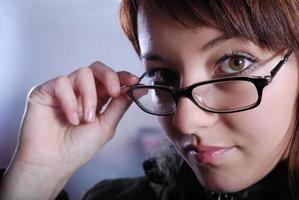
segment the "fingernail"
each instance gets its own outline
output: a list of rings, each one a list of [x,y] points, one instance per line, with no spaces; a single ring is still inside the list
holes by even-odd
[[[95,109],[90,109],[88,112],[87,119],[89,122],[93,122],[95,117],[94,111],[93,110]]]
[[[76,112],[75,111],[72,115],[72,123],[75,125],[79,125],[80,121],[79,122],[79,118]]]

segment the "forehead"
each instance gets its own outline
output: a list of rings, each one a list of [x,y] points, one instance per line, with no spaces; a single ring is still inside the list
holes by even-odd
[[[226,1],[224,2],[215,0],[211,1],[199,1],[187,0],[179,3],[175,0],[163,1],[151,1],[137,0],[139,2],[134,11],[138,12],[138,19],[134,18],[131,25],[134,26],[134,34],[131,39],[134,41],[134,45],[138,47],[138,55],[139,51],[138,40],[140,36],[137,31],[136,28],[140,31],[141,27],[136,27],[137,20],[140,25],[140,16],[145,16],[144,13],[140,15],[145,10],[148,23],[147,25],[150,25],[155,22],[154,18],[159,21],[164,20],[170,22],[177,22],[176,25],[192,28],[200,26],[210,27],[221,31],[231,37],[240,38],[250,41],[263,48],[275,51],[286,47],[288,48],[297,44],[297,40],[294,36],[293,31],[287,28],[283,29],[276,28],[281,26],[281,22],[285,17],[283,12],[283,8],[277,10],[277,1],[267,7],[262,6],[266,4],[256,2],[261,6],[263,13],[276,13],[273,15],[262,15],[258,12],[254,12],[254,8],[250,8],[253,10],[248,10],[248,4],[244,1]],[[277,16],[282,20],[277,20]],[[152,33],[148,31],[147,33]]]
[[[181,49],[185,47],[192,48],[197,48],[201,46],[208,41],[212,40],[214,38],[219,37],[224,34],[219,30],[211,27],[203,26],[199,26],[195,28],[187,27],[169,18],[153,13],[145,13],[141,8],[138,13],[138,35],[139,43],[141,50],[141,54],[147,51],[168,51]]]

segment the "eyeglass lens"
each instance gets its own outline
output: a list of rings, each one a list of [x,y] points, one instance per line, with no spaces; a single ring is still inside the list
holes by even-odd
[[[242,109],[254,105],[258,100],[258,93],[255,85],[251,82],[244,80],[230,80],[228,81],[218,82],[202,85],[195,87],[192,91],[192,95],[197,104],[203,108],[212,111],[230,111]],[[158,88],[137,88],[133,91],[133,95],[142,107],[148,111],[160,115],[169,114],[175,112],[176,108],[176,104],[175,99],[170,91]]]

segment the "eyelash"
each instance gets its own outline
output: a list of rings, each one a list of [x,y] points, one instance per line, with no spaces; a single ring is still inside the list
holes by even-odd
[[[247,53],[240,51],[233,51],[229,54],[226,54],[222,57],[216,62],[216,65],[219,66],[225,61],[228,59],[235,58],[243,58],[248,61],[252,63],[253,64],[258,62],[258,59],[255,57]],[[227,76],[242,75],[246,75],[253,71],[256,67],[255,65],[250,65],[239,72],[233,73],[231,73],[227,74]],[[225,76],[225,75],[221,75],[224,76]]]
[[[254,63],[258,62],[258,59],[255,57],[247,53],[240,51],[232,51],[231,53],[227,54],[226,54],[216,61],[216,65],[218,66],[228,59],[239,57],[243,58],[250,62]],[[147,77],[148,77],[154,80],[151,81],[154,81],[156,73],[157,72],[167,73],[171,73],[172,76],[175,72],[170,69],[167,69],[162,67],[160,68],[151,70],[147,70]],[[251,66],[247,67],[239,72],[227,74],[227,76],[242,75],[246,75],[253,71],[256,67],[255,65],[249,65]],[[165,82],[169,81],[170,80],[165,80]],[[226,75],[222,75],[220,76],[224,76]],[[170,78],[165,78],[168,79]]]
[[[147,70],[146,75],[149,79],[148,82],[146,80],[146,84],[153,85],[161,85],[175,87],[179,87],[180,81],[177,73],[171,69],[160,67],[161,68],[151,70]]]
[[[251,62],[255,62],[257,61],[257,57],[256,59],[255,57],[250,55],[250,54],[240,51],[233,51],[229,54],[226,54],[217,61],[217,65],[218,64],[229,58],[236,57],[243,57],[251,61]]]
[[[147,77],[154,79],[157,77],[155,77],[156,73],[156,72],[165,73],[170,73],[167,75],[175,77],[174,76],[175,72],[170,69],[162,68],[157,68],[159,69],[148,70],[147,73]],[[169,80],[165,80],[165,82],[167,81]]]

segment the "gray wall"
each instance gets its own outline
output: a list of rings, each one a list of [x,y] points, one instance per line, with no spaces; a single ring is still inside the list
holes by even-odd
[[[103,62],[117,70],[127,70],[138,75],[142,73],[143,69],[133,49],[121,31],[118,19],[119,0],[0,0],[0,106],[0,168],[7,167],[17,141],[19,125],[24,108],[26,95],[30,88],[47,80],[62,74],[66,75],[81,66],[87,66],[94,61],[99,60]],[[148,156],[142,146],[143,141],[139,134],[143,132],[151,132],[158,136],[153,137],[153,140],[160,140],[161,135],[155,118],[142,113],[136,106],[132,106],[119,125],[115,139],[107,145],[86,165],[77,172],[65,186],[72,199],[80,199],[87,189],[102,179],[124,176],[137,176],[142,174],[141,163],[144,158]],[[147,138],[145,143],[150,143]]]

